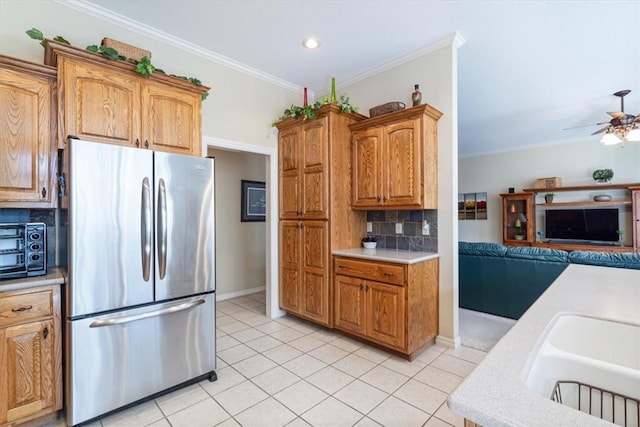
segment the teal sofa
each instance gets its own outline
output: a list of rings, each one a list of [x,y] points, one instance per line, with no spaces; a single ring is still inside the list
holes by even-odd
[[[519,320],[522,315],[565,269],[571,263],[623,268],[640,269],[640,254],[581,251],[568,252],[563,250],[534,247],[509,247],[495,243],[473,242],[459,242],[459,307]]]

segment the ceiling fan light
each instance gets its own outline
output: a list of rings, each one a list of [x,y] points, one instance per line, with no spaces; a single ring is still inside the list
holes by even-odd
[[[640,142],[640,129],[638,128],[634,128],[629,131],[626,137],[627,141],[634,142]]]
[[[600,141],[603,145],[615,145],[621,143],[622,141],[620,138],[613,133],[607,133],[609,132],[605,133]]]

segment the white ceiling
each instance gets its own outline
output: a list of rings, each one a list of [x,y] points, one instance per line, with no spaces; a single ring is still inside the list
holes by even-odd
[[[633,92],[625,98],[625,113],[640,114],[640,0],[612,1],[433,1],[371,0],[367,1],[235,0],[147,0],[143,1],[91,0],[76,2],[96,5],[288,82],[317,92],[326,91],[332,75],[341,83],[388,62],[447,38],[458,32],[466,41],[458,51],[459,155],[463,156],[566,141],[582,140],[598,144],[599,136],[589,136],[598,126],[562,131],[568,127],[608,121],[607,111],[620,111],[619,99],[611,94],[624,88]],[[303,50],[301,40],[312,35],[321,39],[322,47],[314,51]]]

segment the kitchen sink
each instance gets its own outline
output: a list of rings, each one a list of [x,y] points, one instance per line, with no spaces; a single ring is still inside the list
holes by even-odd
[[[546,397],[581,411],[617,424],[629,427],[638,427],[640,415],[640,325],[573,314],[560,314],[550,322],[525,376],[528,387]]]

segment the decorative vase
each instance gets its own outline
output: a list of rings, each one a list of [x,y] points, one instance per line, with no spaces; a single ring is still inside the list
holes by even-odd
[[[335,77],[332,77],[331,80],[331,91],[330,102],[333,103],[337,103],[336,93],[335,84]]]
[[[371,249],[376,248],[377,244],[377,242],[363,242],[363,244],[364,248],[369,249]]]
[[[415,83],[414,87],[414,91],[411,96],[412,100],[412,104],[413,106],[417,106],[421,104],[422,96],[422,95],[419,89],[419,85]]]
[[[553,202],[553,198],[555,197],[552,196],[547,196],[543,197],[545,198],[545,203],[551,203]]]
[[[303,107],[309,106],[308,105],[307,88],[308,87],[304,87],[303,102]]]

